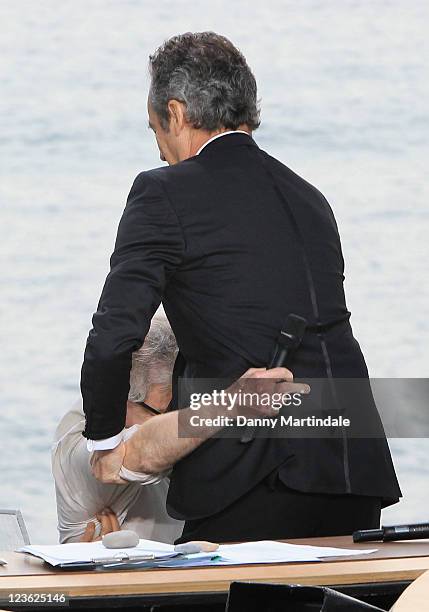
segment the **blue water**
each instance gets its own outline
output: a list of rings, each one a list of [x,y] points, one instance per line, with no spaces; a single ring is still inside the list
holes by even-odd
[[[0,4],[1,33],[0,170],[1,234],[0,367],[1,400],[0,507],[22,508],[33,541],[56,541],[55,502],[50,472],[49,445],[57,421],[79,394],[78,383],[85,340],[107,270],[117,226],[133,177],[142,170],[162,164],[152,132],[147,129],[146,100],[148,85],[147,57],[164,39],[181,32],[212,29],[229,37],[245,54],[257,78],[262,107],[262,126],[254,135],[259,145],[316,185],[329,199],[338,220],[346,264],[346,290],[354,331],[364,351],[373,377],[426,377],[429,373],[428,279],[429,191],[427,172],[429,132],[427,62],[429,5],[423,1],[342,0],[297,2],[269,0],[263,3],[219,0],[201,5],[185,0],[155,2],[128,0],[21,1],[3,0]],[[383,515],[386,522],[429,519],[428,440],[393,440],[391,444],[405,499]]]

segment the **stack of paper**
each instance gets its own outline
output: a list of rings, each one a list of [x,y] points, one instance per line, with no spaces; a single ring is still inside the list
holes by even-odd
[[[188,567],[200,565],[231,565],[254,564],[300,562],[316,562],[328,557],[351,556],[373,553],[377,550],[347,549],[289,544],[273,541],[263,541],[221,545],[215,553],[199,553],[188,555],[181,555],[174,550],[174,546],[159,542],[141,539],[137,547],[122,549],[106,549],[101,542],[64,544],[60,545],[30,545],[20,548],[18,552],[29,553],[41,558],[53,566],[63,566],[67,564],[76,564],[91,563],[113,568],[132,563],[134,567]],[[151,555],[152,559],[145,559],[145,555]]]
[[[162,560],[177,556],[173,546],[159,542],[147,540],[140,540],[137,547],[118,549],[108,549],[104,547],[101,541],[86,543],[72,543],[57,545],[28,545],[18,549],[17,552],[29,553],[42,559],[54,566],[70,563],[95,563],[120,561],[124,559],[130,560],[152,555],[154,560],[158,559]]]

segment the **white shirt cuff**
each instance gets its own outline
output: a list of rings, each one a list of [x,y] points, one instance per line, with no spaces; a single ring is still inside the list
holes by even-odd
[[[87,440],[87,451],[92,452],[98,450],[110,450],[116,448],[122,441],[126,442],[140,427],[136,424],[129,428],[125,428],[120,432],[114,436],[105,439],[99,440]]]
[[[87,439],[87,449],[90,453],[97,450],[110,450],[116,448],[123,440],[123,436],[125,429],[119,433],[114,436],[104,439],[99,440],[95,440]]]

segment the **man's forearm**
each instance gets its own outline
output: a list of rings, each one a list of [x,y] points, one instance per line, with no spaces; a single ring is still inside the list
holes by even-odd
[[[197,448],[205,441],[217,433],[222,427],[198,425],[198,437],[179,437],[179,413],[181,423],[187,423],[190,417],[196,413],[189,408],[178,410],[154,417],[145,422],[139,429],[125,444],[126,450],[124,466],[134,471],[154,474],[166,471],[171,468],[174,464]],[[199,423],[204,423],[204,419],[212,419],[217,416],[225,416],[225,407],[213,406],[202,406],[198,411]],[[228,411],[228,418],[234,418],[235,410]]]

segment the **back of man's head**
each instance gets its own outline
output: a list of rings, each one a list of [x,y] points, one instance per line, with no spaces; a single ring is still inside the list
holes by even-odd
[[[173,99],[184,103],[186,107],[186,118],[193,127],[211,132],[224,128],[235,130],[241,125],[246,124],[250,130],[255,130],[260,124],[256,80],[243,55],[227,38],[211,31],[194,33],[189,32],[175,36],[164,42],[149,58],[149,68],[151,77],[150,102],[160,121],[163,128],[168,131],[169,120],[168,101]]]

